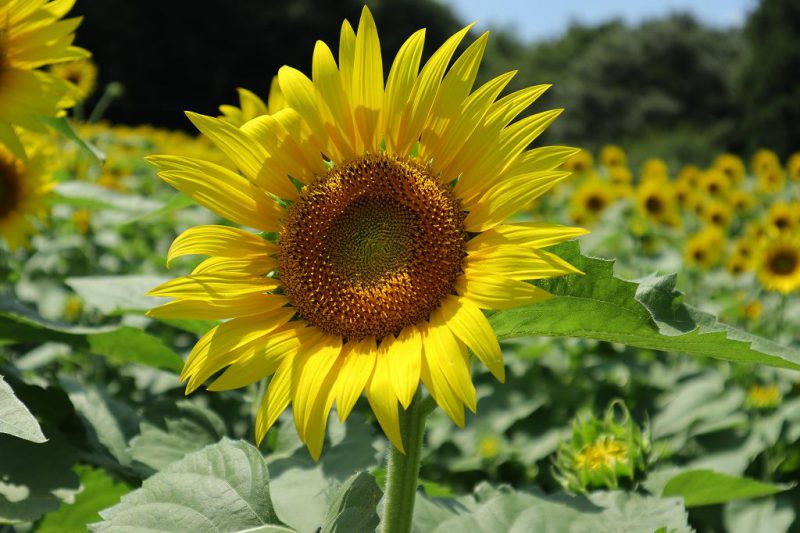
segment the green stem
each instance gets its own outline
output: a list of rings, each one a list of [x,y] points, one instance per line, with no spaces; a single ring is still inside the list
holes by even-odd
[[[425,426],[425,420],[432,408],[432,400],[428,398],[423,399],[418,390],[408,409],[400,414],[400,429],[406,451],[405,455],[392,445],[388,461],[385,497],[385,504],[382,533],[410,533],[412,525],[412,518],[416,494]]]

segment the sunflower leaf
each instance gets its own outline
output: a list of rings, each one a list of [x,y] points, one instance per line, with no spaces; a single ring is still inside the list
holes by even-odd
[[[17,397],[11,387],[0,374],[0,433],[4,433],[36,443],[42,443],[47,440],[43,433],[39,424],[35,417],[21,401]]]
[[[723,503],[734,500],[756,498],[771,495],[791,489],[793,485],[783,485],[767,483],[752,479],[728,475],[708,470],[693,470],[680,473],[668,481],[662,492],[662,497],[683,497],[686,507],[693,507]]]
[[[81,138],[79,134],[74,129],[69,121],[66,117],[60,117],[38,116],[39,120],[45,123],[64,137],[76,143],[81,150],[91,156],[97,164],[101,164],[105,161],[106,157],[104,153],[90,143]]]
[[[625,344],[634,347],[722,359],[739,363],[757,363],[775,367],[800,370],[800,351],[780,345],[718,322],[716,318],[683,303],[683,295],[675,289],[675,276],[647,278],[638,284],[615,277],[613,273],[613,261],[587,257],[580,254],[577,243],[569,242],[550,249],[583,271],[586,275],[571,275],[543,280],[536,283],[556,297],[528,306],[496,312],[489,317],[497,335],[502,339],[525,336],[576,337]]]
[[[246,442],[224,439],[219,442],[187,455],[144,481],[142,487],[122,497],[120,503],[99,513],[104,520],[89,527],[96,532],[151,528],[160,531],[206,531],[210,529],[221,531],[254,531],[289,532],[276,515],[270,496],[269,479],[266,463],[259,450]]]

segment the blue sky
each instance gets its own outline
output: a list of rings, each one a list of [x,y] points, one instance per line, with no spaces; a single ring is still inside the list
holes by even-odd
[[[689,11],[708,24],[719,27],[739,26],[744,20],[747,13],[755,7],[757,0],[568,0],[438,0],[443,3],[451,5],[457,14],[465,21],[479,21],[479,30],[498,26],[510,29],[525,40],[540,39],[557,36],[567,28],[571,19],[587,23],[598,23],[616,17],[634,23],[644,19],[662,16],[675,11]]]

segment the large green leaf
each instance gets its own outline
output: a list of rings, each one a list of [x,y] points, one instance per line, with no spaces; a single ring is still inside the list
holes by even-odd
[[[322,533],[343,533],[375,531],[380,522],[376,509],[382,495],[381,489],[377,486],[375,478],[367,472],[359,472],[351,477],[339,490],[329,510],[325,520],[325,524],[322,529]]]
[[[716,358],[742,363],[757,363],[778,367],[800,370],[800,350],[782,346],[717,322],[715,318],[682,303],[683,296],[675,289],[675,276],[650,278],[639,284],[613,276],[613,261],[591,258],[581,255],[577,243],[571,242],[555,247],[553,251],[583,271],[586,275],[571,275],[539,281],[539,285],[556,297],[533,305],[496,312],[489,318],[499,338],[510,338],[524,336],[577,337],[624,344],[641,348]]]
[[[75,501],[71,503],[63,503],[57,511],[46,514],[36,529],[36,533],[59,533],[75,531],[85,531],[88,524],[96,522],[100,519],[99,512],[119,502],[121,496],[129,492],[130,487],[111,478],[103,470],[82,466],[75,468],[79,475],[82,488],[81,492],[75,497]]]
[[[686,507],[692,507],[716,504],[741,499],[756,498],[775,494],[790,489],[792,485],[782,485],[767,483],[752,479],[727,475],[708,470],[692,470],[694,471],[683,472],[674,477],[667,483],[662,492],[663,497],[683,497]]]
[[[153,470],[157,471],[191,453],[211,444],[218,442],[226,433],[225,422],[213,411],[184,400],[173,404],[164,403],[140,425],[140,434],[130,441],[130,453],[133,460]]]
[[[47,440],[42,431],[37,420],[24,404],[18,399],[11,387],[0,374],[0,433],[4,433],[36,443],[41,443]]]
[[[77,460],[74,450],[60,438],[54,436],[46,443],[35,443],[5,434],[0,436],[0,524],[34,521],[44,514],[58,508],[63,500],[72,496],[79,488],[78,477],[71,469]]]
[[[500,531],[526,532],[533,531],[550,532],[573,531],[651,533],[662,528],[679,533],[691,531],[687,523],[687,514],[679,498],[664,499],[623,492],[599,492],[583,496],[570,496],[563,494],[547,496],[539,492],[514,491],[506,488],[498,490],[482,485],[477,488],[474,496],[457,500],[430,500],[420,495],[414,515],[414,532],[457,533],[494,533]]]
[[[142,487],[124,496],[119,504],[100,513],[104,521],[91,526],[91,531],[152,530],[180,533],[188,531],[292,531],[282,525],[271,503],[267,466],[259,450],[244,441],[223,440],[190,454],[144,481]]]

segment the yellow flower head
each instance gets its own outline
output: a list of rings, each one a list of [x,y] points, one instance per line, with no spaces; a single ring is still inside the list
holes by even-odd
[[[618,145],[608,144],[601,149],[599,158],[602,165],[611,168],[611,167],[624,166],[627,164],[627,160],[625,152]]]
[[[796,202],[791,203],[783,202],[776,202],[771,205],[767,215],[767,222],[769,226],[779,233],[791,233],[796,231],[800,225],[800,205]]]
[[[593,166],[593,159],[591,153],[582,149],[569,158],[563,165],[564,170],[577,174],[583,174],[589,172]]]
[[[34,223],[36,219],[44,218],[47,212],[46,198],[52,187],[47,171],[46,156],[43,150],[35,143],[30,143],[34,146],[25,162],[0,144],[0,241],[4,240],[10,248],[14,249],[27,246],[29,237],[34,231]]]
[[[682,167],[676,178],[676,183],[685,183],[692,188],[698,187],[702,171],[695,165],[690,164]]]
[[[622,463],[627,461],[629,451],[626,443],[616,439],[612,436],[605,435],[601,437],[596,441],[588,444],[575,456],[575,463],[577,468],[592,471],[597,471],[603,468],[608,468],[613,469],[617,463]]]
[[[796,152],[790,156],[787,162],[786,169],[789,176],[793,181],[800,181],[800,152]]]
[[[728,203],[718,200],[713,200],[705,204],[703,209],[702,216],[706,223],[723,228],[727,227],[731,223],[732,217],[732,212]]]
[[[630,169],[625,166],[618,165],[614,166],[608,167],[607,171],[609,180],[612,184],[619,185],[628,185],[632,183],[633,175]]]
[[[776,153],[770,150],[761,148],[755,153],[751,161],[751,168],[754,174],[758,176],[772,170],[780,169],[780,161]]]
[[[724,236],[717,226],[710,226],[693,235],[688,240],[685,246],[684,253],[684,259],[687,264],[695,266],[702,269],[709,269],[719,264],[722,256],[722,251],[725,241]]]
[[[717,198],[725,197],[731,188],[732,184],[730,180],[726,174],[716,168],[712,168],[704,172],[700,175],[699,184],[698,184],[702,194],[712,197]]]
[[[776,238],[767,240],[761,247],[755,259],[754,266],[758,279],[767,290],[775,291],[785,294],[800,289],[800,240],[797,236],[781,235]]]
[[[730,192],[727,200],[731,207],[738,213],[746,213],[752,211],[756,204],[755,199],[751,193],[743,190],[738,189]]]
[[[747,390],[746,401],[747,406],[757,409],[769,409],[777,407],[781,401],[781,391],[777,384],[770,385],[753,385]]]
[[[676,226],[680,224],[680,220],[678,212],[674,189],[669,182],[661,183],[655,180],[641,182],[636,191],[636,204],[640,213],[649,219],[654,222],[671,226]]]
[[[658,158],[652,158],[645,161],[642,168],[641,175],[641,181],[648,181],[665,182],[669,180],[669,170],[666,162]]]
[[[50,67],[50,71],[52,75],[71,84],[72,88],[72,94],[77,102],[86,100],[94,91],[96,87],[97,75],[97,66],[89,59],[84,59],[73,61],[56,64]]]
[[[732,154],[721,154],[714,160],[713,167],[725,174],[731,184],[738,184],[743,181],[745,174],[745,167],[741,158]]]
[[[583,182],[574,192],[570,202],[570,213],[574,222],[580,220],[582,224],[591,224],[604,212],[606,208],[614,202],[617,197],[616,190],[608,182],[595,178],[590,178]]]
[[[786,178],[784,171],[780,166],[770,166],[757,175],[757,191],[764,194],[773,194],[782,190],[785,186]]]
[[[287,108],[252,119],[239,128],[224,120],[190,113],[190,120],[232,160],[240,173],[194,158],[163,155],[150,158],[164,180],[226,219],[276,236],[271,240],[251,232],[226,226],[200,226],[184,232],[171,246],[167,262],[186,254],[211,255],[188,276],[165,283],[150,293],[176,299],[149,312],[156,317],[230,319],[203,336],[190,353],[181,376],[189,393],[224,368],[228,368],[207,387],[213,391],[239,388],[272,375],[255,423],[258,442],[291,402],[297,432],[315,458],[321,454],[328,415],[334,405],[341,421],[347,418],[362,392],[393,445],[403,451],[398,408],[409,406],[421,382],[455,424],[464,425],[464,408],[476,410],[476,392],[470,376],[468,349],[501,381],[505,378],[499,344],[482,310],[534,303],[550,296],[527,280],[577,272],[575,268],[542,248],[584,234],[584,230],[543,223],[506,223],[507,219],[568,175],[558,169],[576,150],[557,147],[526,149],[561,112],[546,111],[511,122],[548,88],[533,86],[497,99],[514,74],[503,74],[472,91],[488,35],[479,37],[447,68],[469,27],[450,37],[420,69],[425,30],[412,34],[391,63],[386,83],[378,33],[370,11],[364,8],[356,33],[347,21],[342,26],[338,59],[323,41],[315,44],[311,78],[288,66],[279,69],[278,80]]]
[[[44,66],[89,57],[89,52],[72,45],[75,30],[80,22],[78,18],[61,20],[74,4],[74,0],[1,0],[0,5],[0,143],[4,144],[18,156],[23,156],[24,150],[13,127],[18,126],[34,131],[43,132],[45,127],[37,120],[37,116],[57,116],[61,110],[74,104],[70,84],[39,68]]]

